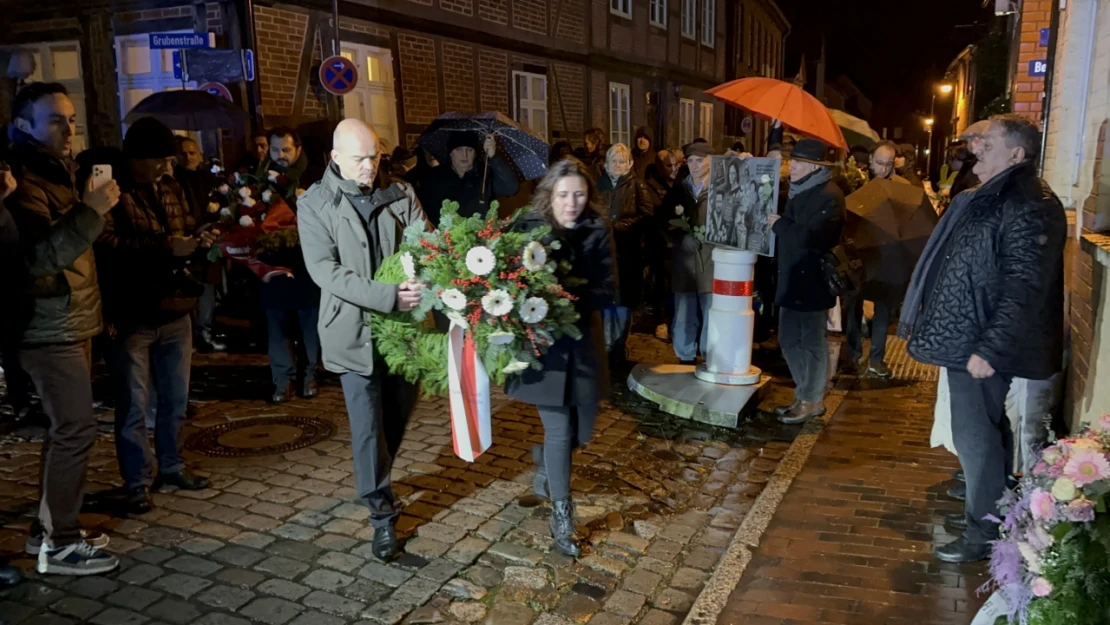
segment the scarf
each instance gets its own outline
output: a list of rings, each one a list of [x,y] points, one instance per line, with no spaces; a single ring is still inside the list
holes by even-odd
[[[831,178],[832,174],[831,168],[826,167],[822,167],[796,182],[791,181],[788,196],[792,199],[804,192],[816,187],[826,185]]]

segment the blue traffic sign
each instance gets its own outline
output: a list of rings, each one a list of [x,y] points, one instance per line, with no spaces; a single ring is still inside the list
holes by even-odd
[[[1046,75],[1047,69],[1047,61],[1042,59],[1040,60],[1030,60],[1028,66],[1028,76],[1033,77],[1042,77]]]
[[[255,63],[254,52],[250,49],[243,50],[244,58],[244,70],[245,79],[249,82],[255,80]]]
[[[1039,32],[1039,46],[1043,47],[1047,47],[1049,45],[1050,35],[1050,28],[1041,28]]]
[[[182,52],[179,50],[174,50],[172,54],[173,74],[175,79],[180,80],[184,80],[184,70],[182,60]]]
[[[210,38],[209,33],[192,33],[149,33],[149,49],[206,49],[210,47]]]
[[[321,65],[319,75],[322,86],[331,93],[337,95],[344,95],[352,91],[357,84],[358,74],[357,66],[351,61],[341,56],[334,56],[325,60]]]

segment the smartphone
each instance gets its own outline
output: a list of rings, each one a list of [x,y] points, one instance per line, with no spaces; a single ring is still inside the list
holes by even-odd
[[[101,164],[93,165],[92,173],[93,189],[97,189],[112,179],[112,169],[111,165]]]

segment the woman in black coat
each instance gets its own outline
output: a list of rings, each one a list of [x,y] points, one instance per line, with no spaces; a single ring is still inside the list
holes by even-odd
[[[561,338],[542,356],[542,370],[529,369],[506,381],[505,393],[517,400],[536,405],[544,428],[544,443],[533,448],[536,473],[533,486],[538,496],[551,499],[553,506],[550,526],[557,551],[576,558],[581,552],[575,538],[574,508],[570,493],[571,455],[574,449],[585,445],[590,440],[601,399],[608,393],[608,376],[601,325],[601,311],[613,304],[615,292],[614,261],[608,228],[596,208],[597,194],[587,169],[577,159],[567,159],[553,164],[538,185],[532,204],[534,212],[527,216],[522,225],[526,230],[550,225],[553,231],[544,242],[555,261],[568,261],[570,269],[561,279],[566,290],[576,297],[575,306],[580,316],[578,327],[582,334],[581,339]],[[548,244],[555,239],[561,243],[558,250]]]

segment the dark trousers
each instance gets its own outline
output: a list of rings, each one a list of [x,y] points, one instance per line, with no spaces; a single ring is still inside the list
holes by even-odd
[[[417,388],[400,377],[384,374],[385,363],[376,363],[374,374],[367,376],[349,372],[342,374],[341,381],[350,422],[356,495],[369,508],[371,526],[381,527],[394,523],[400,512],[400,507],[391,489],[391,472],[394,459],[402,442],[406,427],[417,397]]]
[[[273,383],[277,391],[284,391],[298,378],[297,353],[305,357],[300,363],[303,367],[303,379],[308,380],[314,379],[320,358],[320,348],[317,325],[319,314],[319,308],[308,308],[299,310],[281,309],[266,309],[268,333],[268,351]],[[298,335],[301,349],[298,351]]]
[[[544,443],[543,450],[544,462],[547,473],[549,494],[552,501],[558,501],[570,497],[571,457],[574,449],[584,446],[591,438],[597,415],[597,406],[537,406],[544,429]]]
[[[160,325],[118,325],[114,360],[117,395],[115,422],[117,459],[126,488],[150,487],[153,481],[153,459],[148,440],[147,414],[154,412],[155,451],[159,472],[167,474],[181,471],[184,466],[182,455],[182,433],[187,411],[193,338],[191,318],[186,315],[174,321]]]
[[[782,307],[780,311],[779,344],[795,385],[795,400],[811,403],[823,401],[828,375],[829,351],[826,331],[828,316],[828,311],[798,311]]]
[[[871,321],[870,329],[871,333],[871,345],[869,361],[875,365],[884,362],[889,328],[892,316],[892,308],[888,303],[880,301],[874,301],[874,315]],[[844,304],[844,325],[850,356],[857,362],[862,356],[862,327],[863,309],[865,298],[861,296],[855,296]]]
[[[1005,400],[1013,378],[999,374],[985,379],[975,379],[966,370],[948,369],[948,379],[952,408],[952,433],[961,466],[965,473],[967,490],[965,505],[967,528],[964,535],[971,543],[982,544],[999,537],[998,524],[983,519],[988,515],[1000,516],[998,502],[1008,486],[1007,482],[1013,471],[1014,436],[1005,412]]]
[[[64,546],[80,540],[78,517],[83,501],[87,464],[97,433],[97,426],[93,408],[91,373],[91,340],[73,343],[42,345],[23,348],[19,360],[35,384],[50,425],[44,437],[40,468],[41,495],[39,517],[47,538],[55,546]]]

